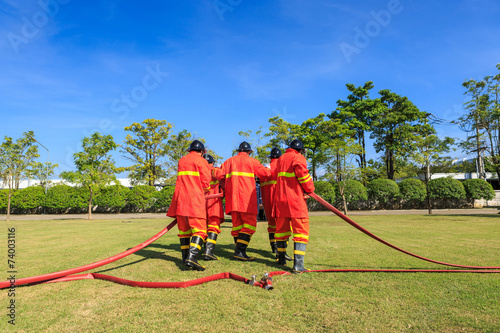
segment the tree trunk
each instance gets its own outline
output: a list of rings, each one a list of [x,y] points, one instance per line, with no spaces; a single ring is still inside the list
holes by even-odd
[[[11,188],[9,187],[8,201],[7,210],[6,221],[10,221],[10,215],[11,199]]]
[[[92,220],[92,198],[93,194],[92,189],[90,189],[90,193],[88,207],[88,220]]]
[[[425,183],[426,187],[426,192],[427,200],[428,210],[428,214],[431,215],[432,213],[432,209],[430,197],[429,188],[428,184],[429,180],[427,178]]]

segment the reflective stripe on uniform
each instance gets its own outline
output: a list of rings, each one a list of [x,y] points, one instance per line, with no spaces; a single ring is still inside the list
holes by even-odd
[[[256,231],[256,227],[253,226],[245,223],[244,222],[243,227],[251,230]]]
[[[243,229],[243,225],[239,225],[241,226],[233,227],[232,230],[235,231]]]
[[[296,176],[295,173],[280,172],[279,174],[278,172],[278,177],[294,177]]]
[[[309,236],[307,236],[303,234],[298,233],[294,233],[293,236],[294,238],[298,238],[309,239]]]
[[[208,228],[212,228],[220,231],[220,228],[216,225],[208,225]]]
[[[197,171],[180,171],[179,173],[178,171],[178,176],[188,175],[191,176],[200,176],[200,173]]]
[[[193,228],[191,229],[193,234],[198,232],[202,232],[206,233],[206,230],[204,229],[199,229]]]
[[[261,187],[264,186],[277,184],[277,181],[273,180],[269,181],[267,181],[262,183],[261,186]]]
[[[255,177],[254,173],[242,172],[232,172],[228,174],[226,174],[226,178],[229,178],[233,176],[238,176],[251,177]]]
[[[210,185],[215,185],[219,183],[219,181],[217,180],[216,181],[212,181],[211,180]]]
[[[288,232],[282,233],[275,233],[275,238],[279,238],[287,236],[290,236],[291,234],[291,233],[289,230]]]
[[[303,177],[303,180],[300,180],[302,178],[299,178],[299,184],[300,183],[305,183],[312,179],[310,175],[308,174],[307,176]]]
[[[182,235],[188,235],[192,234],[192,231],[191,230],[185,231],[180,231],[179,229],[179,234]]]

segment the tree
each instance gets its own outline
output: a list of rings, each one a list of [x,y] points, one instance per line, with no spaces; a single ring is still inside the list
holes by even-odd
[[[6,220],[10,221],[10,208],[11,204],[12,190],[18,189],[21,181],[29,176],[31,168],[35,159],[39,157],[37,146],[33,144],[35,141],[33,131],[23,133],[23,136],[15,141],[10,137],[5,136],[4,140],[0,147],[0,177],[4,185],[8,187],[9,191],[8,195],[7,214]]]
[[[366,140],[365,136],[367,131],[370,131],[372,122],[379,110],[380,106],[380,100],[376,99],[374,100],[369,98],[369,92],[374,86],[372,81],[368,81],[362,86],[357,87],[353,84],[346,84],[347,89],[353,94],[348,95],[346,100],[338,100],[337,102],[338,108],[330,114],[330,119],[339,119],[343,122],[347,122],[350,128],[355,130],[354,137],[362,148],[357,155],[357,159],[358,165],[361,169],[363,183],[366,185],[367,177]]]
[[[393,180],[396,171],[395,166],[395,161],[397,157],[405,157],[413,149],[411,140],[416,133],[420,133],[427,112],[420,111],[407,97],[400,96],[386,89],[380,91],[382,107],[380,109],[380,113],[377,118],[373,120],[371,138],[376,140],[374,146],[377,153],[383,151],[386,170],[387,178]]]
[[[177,174],[178,162],[183,156],[187,154],[187,151],[190,145],[195,138],[196,133],[192,133],[186,130],[182,130],[177,134],[171,135],[167,143],[166,148],[167,161],[164,164],[165,172],[166,174],[164,184],[169,185],[175,185]],[[213,150],[209,149],[204,138],[198,138],[198,140],[204,144],[208,154],[212,156],[216,162],[220,160],[221,156],[217,155]]]
[[[129,177],[134,184],[145,182],[152,187],[157,180],[166,177],[166,172],[159,161],[167,154],[168,150],[167,142],[173,125],[164,120],[147,119],[140,123],[134,123],[124,129],[132,134],[127,135],[124,141],[125,145],[121,151],[127,153],[125,157],[135,163],[133,166],[129,167]]]
[[[117,168],[114,161],[109,154],[111,151],[115,150],[118,146],[114,141],[111,135],[104,136],[96,132],[89,137],[85,137],[82,141],[82,145],[83,151],[73,154],[74,162],[76,167],[76,171],[66,171],[61,173],[61,177],[69,182],[74,183],[82,187],[89,192],[88,199],[88,220],[92,219],[92,201],[94,196],[105,186],[112,183],[118,184],[115,174],[122,171],[123,168]]]
[[[50,162],[44,162],[46,163],[38,162],[34,162],[31,169],[30,176],[32,178],[39,181],[39,185],[45,188],[49,186],[51,182],[49,178],[51,176],[54,174],[54,169],[58,167],[58,164],[54,164]]]
[[[485,176],[484,171],[483,151],[487,152],[490,158],[499,179],[500,179],[500,73],[494,76],[486,76],[482,81],[477,81],[472,79],[464,81],[462,85],[466,90],[465,94],[471,98],[463,104],[468,112],[454,121],[464,131],[475,134],[468,136],[467,140],[462,141],[460,145],[464,151],[477,153],[477,161],[479,177],[484,180]],[[497,69],[500,71],[500,64],[497,64]]]
[[[271,147],[276,147],[286,149],[291,141],[297,137],[299,132],[299,125],[295,125],[283,120],[280,116],[276,116],[269,119],[269,123],[272,125],[269,128],[269,132],[264,135],[270,138],[269,143]]]
[[[252,130],[238,132],[239,136],[243,137],[245,141],[249,142],[253,150],[253,157],[258,160],[262,163],[266,163],[268,160],[269,153],[272,148],[271,143],[266,143],[265,136],[263,133],[263,128],[259,126],[259,129],[252,134]],[[233,155],[237,151],[233,150]]]

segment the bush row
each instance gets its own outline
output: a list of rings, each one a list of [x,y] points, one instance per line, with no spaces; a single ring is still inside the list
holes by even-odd
[[[24,189],[13,191],[11,195],[11,212],[16,213],[40,213],[45,210],[48,213],[62,214],[67,213],[84,213],[88,211],[88,205],[89,191],[83,188],[72,187],[67,185],[60,184],[49,188],[46,194],[41,186],[32,186]],[[164,187],[161,191],[157,191],[154,186],[140,185],[136,186],[130,189],[121,185],[114,185],[106,187],[94,196],[93,201],[93,212],[104,213],[135,212],[166,212],[171,202],[174,190],[174,187]],[[0,212],[5,214],[8,202],[8,190],[0,190]]]
[[[378,208],[425,208],[426,192],[425,183],[421,180],[410,178],[397,183],[388,179],[377,179],[372,181],[365,187],[361,182],[354,180],[347,180],[345,183],[344,195],[351,209],[363,208],[367,209]],[[495,197],[495,193],[491,185],[484,180],[478,179],[470,179],[463,182],[450,178],[437,178],[429,181],[429,192],[431,200],[439,206],[445,205],[453,207],[453,203],[468,202],[475,199],[483,199],[490,200]],[[342,198],[337,184],[326,181],[317,181],[315,184],[316,190],[315,192],[329,202],[339,207],[341,206]],[[309,205],[312,210],[320,207],[311,201]]]

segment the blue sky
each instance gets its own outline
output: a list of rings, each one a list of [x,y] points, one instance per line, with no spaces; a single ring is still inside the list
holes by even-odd
[[[496,73],[495,65],[500,62],[500,2],[493,0],[422,1],[412,0],[366,1],[288,0],[268,1],[256,0],[108,1],[49,0],[33,1],[0,0],[0,111],[3,119],[0,134],[19,138],[24,131],[33,130],[38,140],[50,150],[50,160],[60,165],[58,172],[73,168],[72,155],[80,145],[82,138],[96,131],[112,135],[120,144],[125,136],[124,127],[148,118],[163,119],[175,124],[175,131],[186,129],[206,139],[209,146],[226,159],[240,140],[239,131],[267,127],[269,118],[278,115],[293,123],[299,123],[320,113],[328,113],[336,108],[336,101],[347,97],[346,83],[361,85],[370,79],[375,85],[371,97],[377,97],[379,90],[388,89],[407,97],[421,109],[448,120],[456,119],[463,112],[464,90],[461,85],[466,78],[480,79]],[[437,126],[439,136],[465,137],[456,126]],[[115,158],[119,165],[128,165],[117,151]],[[41,149],[41,160],[46,161],[46,151]],[[369,157],[376,158],[374,151],[370,149]]]

